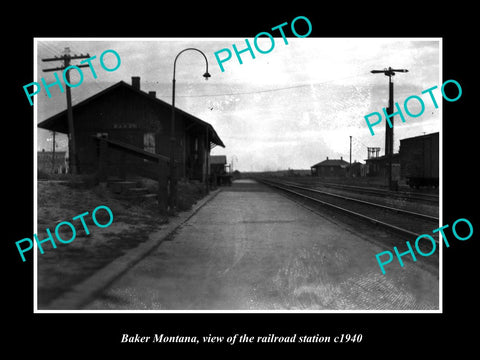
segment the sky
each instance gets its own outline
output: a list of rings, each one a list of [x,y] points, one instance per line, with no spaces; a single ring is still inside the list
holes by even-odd
[[[140,76],[142,91],[155,91],[158,98],[171,103],[174,58],[185,48],[193,47],[201,50],[206,55],[211,76],[207,82],[203,77],[206,64],[201,54],[195,51],[187,51],[179,55],[176,66],[176,106],[211,124],[227,147],[214,147],[211,155],[226,155],[229,163],[233,162],[233,168],[242,171],[270,171],[288,169],[305,169],[329,157],[349,161],[350,139],[352,135],[352,161],[364,162],[367,157],[367,147],[381,147],[380,155],[384,155],[385,121],[374,127],[375,136],[371,135],[364,117],[374,111],[381,112],[388,104],[388,77],[382,74],[371,74],[370,70],[387,68],[408,69],[409,73],[397,73],[394,77],[394,97],[403,111],[404,100],[411,95],[419,95],[425,102],[425,112],[417,118],[405,117],[405,123],[395,116],[394,139],[394,151],[398,152],[400,139],[441,131],[441,40],[437,38],[296,38],[287,36],[288,44],[280,37],[274,39],[274,46],[271,52],[262,54],[255,49],[253,39],[249,39],[255,55],[254,60],[248,51],[241,54],[242,64],[238,61],[232,48],[233,43],[240,50],[246,48],[245,38],[209,38],[77,39],[73,38],[61,39],[36,38],[36,50],[36,82],[43,78],[47,84],[55,82],[53,73],[42,70],[63,65],[59,61],[43,63],[42,59],[60,56],[69,46],[71,55],[88,54],[96,57],[92,62],[97,76],[96,80],[88,68],[81,68],[84,76],[80,85],[71,89],[73,105],[122,80],[131,84],[131,76]],[[57,86],[52,86],[50,99],[44,89],[34,97],[38,123],[66,108],[66,99]],[[119,54],[122,62],[116,71],[107,72],[100,66],[100,54],[111,49]],[[52,150],[52,135],[47,131],[38,129],[37,150]],[[220,69],[214,53],[226,48],[232,52],[232,59],[223,63],[224,71]],[[440,107],[435,108],[428,95],[420,92],[437,85],[433,93]],[[106,68],[113,68],[117,62],[112,53],[106,53],[104,59]],[[66,136],[56,136],[57,151],[67,149]],[[266,37],[260,37],[258,43],[259,49],[269,49],[272,42]],[[418,113],[420,108],[415,100],[407,104],[411,113]],[[75,84],[81,80],[76,71],[71,70],[71,83]],[[219,54],[222,60],[227,52]],[[72,60],[77,65],[81,60]]]

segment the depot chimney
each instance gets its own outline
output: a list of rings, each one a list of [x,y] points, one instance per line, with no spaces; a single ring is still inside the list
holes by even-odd
[[[140,90],[140,77],[136,76],[134,76],[130,79],[132,79],[132,87],[138,90]]]

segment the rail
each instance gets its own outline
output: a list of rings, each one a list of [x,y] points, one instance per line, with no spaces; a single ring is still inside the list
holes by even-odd
[[[396,208],[375,203],[363,200],[353,198],[323,191],[316,189],[308,188],[297,185],[296,184],[288,183],[288,186],[295,188],[301,189],[302,190],[306,190],[311,192],[329,196],[339,198],[350,201],[375,207],[400,214],[404,214],[424,219],[426,220],[438,222],[440,218],[424,214],[410,211],[403,209]]]
[[[415,193],[403,191],[394,191],[377,188],[372,188],[361,186],[357,186],[341,184],[321,183],[322,186],[354,191],[358,191],[371,194],[397,198],[406,198],[412,200],[418,200],[434,202],[439,202],[439,196],[434,194],[420,193]]]
[[[357,211],[354,211],[330,202],[293,190],[296,189],[313,194],[319,194],[334,198],[340,199],[355,203],[364,206],[373,207],[384,212],[385,210],[406,215],[418,219],[426,220],[430,222],[438,222],[438,218],[436,217],[382,205],[374,203],[330,193],[325,192],[315,189],[308,188],[289,183],[288,184],[263,178],[257,178],[256,180],[263,183],[294,195],[334,209],[344,213],[380,226],[404,236],[415,237],[419,237],[421,232],[413,231],[389,222],[383,221],[371,216],[368,216]]]

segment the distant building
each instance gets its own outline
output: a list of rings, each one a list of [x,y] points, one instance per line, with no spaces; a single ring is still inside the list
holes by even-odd
[[[350,177],[362,177],[366,176],[366,169],[367,169],[366,165],[356,161],[355,161],[350,165],[352,166],[348,166],[348,173]]]
[[[210,173],[218,175],[223,174],[226,172],[227,157],[224,155],[211,155],[210,158]]]
[[[406,183],[412,187],[429,186],[439,187],[439,132],[424,135],[402,139],[400,141],[400,152],[401,178],[405,179]]]
[[[405,180],[406,184],[412,186],[438,186],[439,172],[439,132],[407,138],[400,139],[400,144],[399,153],[392,154],[392,180],[397,181],[401,181]],[[372,177],[386,178],[387,174],[388,159],[385,155],[377,156],[381,148],[368,148],[368,157],[366,161],[367,176]]]
[[[343,160],[343,156],[339,159],[329,159],[328,157],[323,161],[311,166],[311,172],[312,176],[327,177],[335,177],[346,176],[347,170],[349,163]]]
[[[228,174],[226,169],[227,165],[227,157],[224,155],[217,155],[215,156],[210,156],[210,180],[211,184],[216,186],[220,185],[231,184],[231,178],[232,178],[231,174]]]
[[[384,154],[383,156],[373,157],[365,160],[367,169],[366,175],[372,177],[386,177],[386,170],[387,158]],[[392,154],[392,177],[394,180],[399,178],[399,168],[400,166],[399,155],[399,153]]]
[[[37,167],[39,171],[46,173],[54,173],[58,174],[62,173],[66,173],[68,166],[67,162],[68,160],[66,156],[66,151],[54,151],[56,152],[42,150],[42,151],[37,153]]]

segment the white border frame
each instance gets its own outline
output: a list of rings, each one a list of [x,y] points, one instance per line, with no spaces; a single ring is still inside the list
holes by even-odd
[[[108,313],[121,314],[128,313],[157,314],[161,313],[170,314],[175,313],[180,314],[191,313],[189,314],[206,313],[221,313],[234,314],[239,313],[268,314],[272,313],[283,314],[338,314],[405,313],[430,313],[439,314],[443,313],[443,242],[439,240],[439,310],[80,310],[38,310],[37,280],[38,247],[34,247],[33,265],[34,269],[33,294],[33,313]],[[180,40],[189,41],[193,41],[238,40],[239,38],[141,38],[134,37],[130,38],[119,38],[111,37],[107,38],[85,37],[69,37],[51,38],[35,37],[33,47],[34,75],[34,79],[38,79],[37,56],[38,41],[152,41],[176,41]],[[441,123],[439,134],[439,215],[440,227],[443,222],[443,97],[439,107]],[[34,234],[37,234],[37,224],[38,220],[37,207],[37,171],[38,165],[37,160],[38,114],[37,100],[34,103],[34,119],[33,123],[34,139],[34,150],[33,154],[34,160],[34,227]],[[409,38],[391,37],[391,39],[399,40],[422,41],[439,41],[439,88],[443,83],[443,37],[421,38]],[[386,37],[360,37],[356,38],[340,37],[339,39],[384,39]]]

